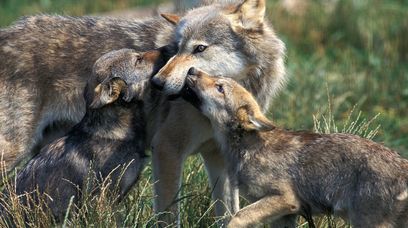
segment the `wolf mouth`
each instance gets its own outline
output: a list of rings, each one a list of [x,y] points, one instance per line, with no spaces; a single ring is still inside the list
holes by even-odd
[[[181,93],[180,93],[183,99],[190,103],[195,107],[200,110],[200,107],[202,103],[201,99],[199,97],[188,84],[189,83],[185,83],[184,87],[182,89]]]

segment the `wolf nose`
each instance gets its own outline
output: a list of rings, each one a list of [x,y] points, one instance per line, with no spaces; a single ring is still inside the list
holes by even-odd
[[[151,79],[151,83],[153,86],[155,88],[159,90],[162,90],[164,87],[164,82],[157,77],[152,77]]]
[[[188,75],[197,75],[198,74],[198,70],[196,68],[192,67],[188,70]]]

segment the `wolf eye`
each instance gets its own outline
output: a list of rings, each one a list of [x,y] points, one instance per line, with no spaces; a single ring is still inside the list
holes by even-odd
[[[224,89],[222,85],[216,85],[216,87],[217,91],[223,94],[224,94]]]
[[[197,45],[194,50],[193,53],[197,53],[202,52],[208,47],[204,45]]]

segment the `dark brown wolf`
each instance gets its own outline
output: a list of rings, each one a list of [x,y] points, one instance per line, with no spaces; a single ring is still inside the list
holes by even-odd
[[[79,203],[88,181],[87,177],[92,173],[96,176],[100,183],[109,177],[112,182],[110,187],[118,186],[118,191],[120,200],[127,193],[137,180],[144,166],[147,156],[145,155],[146,129],[145,115],[151,96],[150,84],[149,80],[152,74],[165,63],[163,49],[141,53],[135,51],[131,49],[122,49],[117,51],[109,52],[97,60],[84,92],[84,97],[86,101],[86,112],[83,118],[67,135],[54,141],[45,147],[33,158],[29,162],[17,176],[16,187],[16,194],[44,194],[48,206],[58,220],[63,219],[72,196],[74,196],[74,203]]]

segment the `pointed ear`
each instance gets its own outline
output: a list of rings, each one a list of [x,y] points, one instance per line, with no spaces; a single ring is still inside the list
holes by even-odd
[[[269,119],[267,119],[262,113],[262,115],[257,117],[249,115],[249,121],[251,125],[251,126],[255,127],[256,130],[261,131],[269,131],[274,129],[275,127]]]
[[[164,13],[160,14],[160,15],[169,22],[173,24],[173,25],[177,25],[178,24],[180,20],[180,16],[173,14],[165,13]]]
[[[244,29],[259,29],[261,25],[262,25],[264,21],[265,11],[266,7],[265,0],[245,0],[232,14],[228,15],[229,17],[232,21],[234,27],[240,27]]]
[[[256,130],[257,131],[269,131],[274,129],[275,127],[270,120],[265,117],[260,111],[256,111],[250,110],[250,107],[246,106],[242,106],[244,107],[239,108],[237,112],[237,118],[242,128],[248,131]]]
[[[90,105],[90,108],[95,109],[100,108],[117,100],[119,97],[121,93],[125,92],[127,86],[125,82],[125,81],[120,78],[116,77],[109,80],[109,81],[98,84],[94,90],[94,93],[93,98]]]

